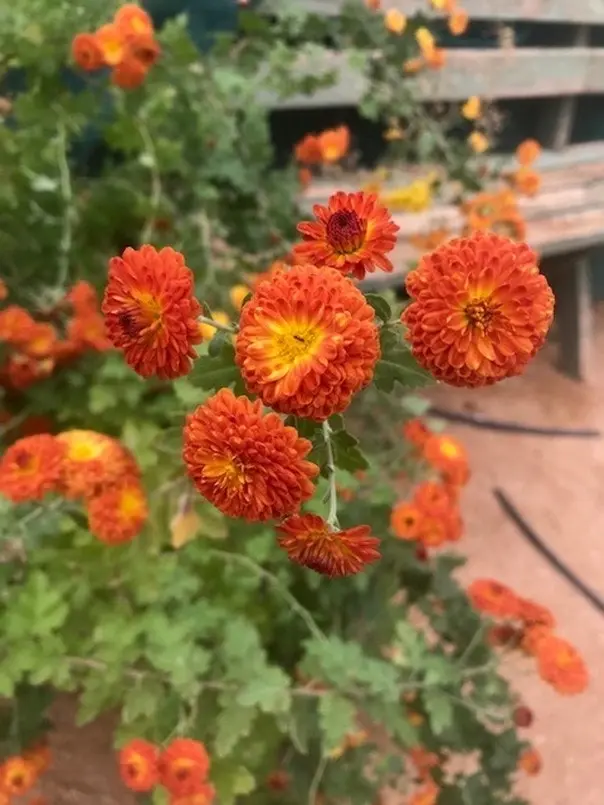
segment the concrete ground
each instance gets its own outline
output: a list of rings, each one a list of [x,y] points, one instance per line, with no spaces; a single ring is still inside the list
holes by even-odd
[[[522,780],[521,791],[535,805],[604,805],[604,617],[549,566],[522,537],[500,509],[490,490],[495,486],[503,488],[529,523],[580,577],[604,597],[604,439],[566,439],[496,433],[459,425],[448,428],[465,442],[470,454],[473,475],[463,502],[468,534],[458,547],[469,555],[465,578],[493,576],[551,608],[558,618],[560,634],[574,643],[587,659],[592,675],[591,687],[583,696],[562,698],[540,681],[535,672],[512,674],[519,690],[536,715],[535,725],[526,732],[543,755],[544,769],[538,777]],[[576,383],[559,375],[553,367],[553,349],[548,347],[532,364],[525,376],[485,390],[467,392],[440,388],[430,393],[435,403],[457,411],[471,408],[485,415],[539,425],[604,428],[604,362],[595,365],[595,376],[589,384]],[[116,780],[114,756],[110,748],[111,724],[107,719],[79,731],[72,729],[69,705],[57,711],[57,731],[54,739],[55,763],[44,785],[52,805],[130,805],[133,801]],[[595,358],[604,351],[604,316],[600,316]]]

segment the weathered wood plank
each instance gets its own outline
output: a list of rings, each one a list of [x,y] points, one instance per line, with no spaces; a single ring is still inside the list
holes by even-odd
[[[586,251],[578,251],[544,262],[544,269],[551,282],[556,298],[555,316],[558,333],[558,367],[562,372],[579,381],[586,381],[590,379],[593,357],[592,353],[593,339],[593,315],[588,254]]]
[[[418,99],[426,101],[462,101],[472,95],[495,99],[512,98],[547,97],[604,92],[604,48],[564,48],[469,49],[448,51],[446,68],[436,71],[426,71],[418,76],[405,78],[401,72],[401,80],[407,80],[414,86]],[[365,79],[349,66],[345,53],[326,53],[320,62],[306,65],[301,62],[299,68],[301,75],[316,74],[332,69],[338,73],[338,83],[309,96],[301,95],[281,101],[266,93],[261,99],[274,109],[356,105],[368,88]]]
[[[463,8],[468,11],[471,19],[484,20],[559,22],[594,24],[604,24],[604,0],[504,0],[464,0]],[[389,0],[383,5],[388,8],[397,8],[409,16],[419,12],[428,16],[443,16],[430,10],[429,0]],[[343,0],[296,0],[296,5],[313,12],[329,15],[336,14],[343,4]]]

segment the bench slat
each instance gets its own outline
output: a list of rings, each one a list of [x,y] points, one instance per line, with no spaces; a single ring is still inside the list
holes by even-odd
[[[555,22],[566,23],[604,24],[604,0],[464,0],[463,7],[469,14],[471,19],[483,20]],[[428,16],[443,16],[430,10],[428,0],[385,0],[384,9],[396,8],[409,16],[420,12]],[[328,15],[335,15],[343,4],[341,0],[296,0],[296,4],[308,11]]]
[[[575,47],[571,48],[533,48],[453,50],[447,52],[447,62],[444,68],[437,71],[426,71],[418,76],[407,78],[415,87],[417,97],[425,101],[462,101],[473,95],[492,99],[546,97],[604,92],[604,48]],[[334,69],[339,75],[337,84],[309,96],[300,95],[281,101],[264,92],[261,100],[273,108],[286,109],[356,105],[366,91],[366,80],[347,63],[346,53],[325,53],[320,65],[306,65],[300,62],[300,75],[315,74]]]

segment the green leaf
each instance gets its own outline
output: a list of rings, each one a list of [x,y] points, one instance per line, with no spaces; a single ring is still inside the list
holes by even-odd
[[[219,355],[203,355],[197,358],[192,372],[189,376],[191,382],[200,388],[210,391],[233,386],[237,389],[243,388],[243,382],[239,370],[234,361],[234,348],[230,342],[223,342]]]
[[[453,706],[450,697],[440,690],[427,688],[424,693],[423,700],[426,711],[430,721],[430,726],[435,735],[440,736],[453,725]]]
[[[358,447],[358,440],[344,429],[331,434],[331,440],[334,450],[334,459],[337,467],[352,473],[361,470],[367,469],[369,465],[366,459]]]
[[[242,707],[256,707],[266,713],[276,713],[288,711],[291,702],[290,681],[286,673],[277,667],[266,667],[259,675],[249,681],[236,696],[236,700]]]
[[[387,324],[392,319],[392,312],[389,304],[380,294],[365,294],[365,298],[367,302],[374,310],[378,318]]]
[[[209,343],[208,348],[208,354],[214,358],[220,357],[224,348],[231,345],[231,334],[223,330],[217,330],[215,334]]]
[[[230,755],[233,749],[242,738],[249,736],[257,714],[256,708],[243,706],[225,695],[225,705],[216,720],[216,731],[214,745],[216,755],[221,758]]]
[[[356,709],[350,701],[334,693],[327,693],[320,698],[319,705],[319,722],[322,735],[322,740],[325,754],[340,746],[348,734],[352,733],[356,728]]]
[[[376,366],[374,378],[374,382],[377,388],[387,393],[393,392],[396,381],[406,388],[418,388],[433,384],[434,378],[420,366],[406,345],[402,342],[402,334],[397,330],[383,326],[380,336],[382,355]]]

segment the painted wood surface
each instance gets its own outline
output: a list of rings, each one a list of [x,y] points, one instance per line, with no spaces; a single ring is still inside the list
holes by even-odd
[[[544,153],[536,167],[542,172],[542,190],[536,197],[519,199],[519,207],[527,223],[527,241],[545,257],[567,254],[598,245],[604,244],[604,141],[581,146],[574,146],[561,153]],[[435,228],[445,227],[453,234],[461,233],[463,218],[457,207],[452,204],[438,204],[429,210],[416,214],[399,213],[393,216],[399,226],[399,240],[395,249],[393,262],[397,268],[392,275],[379,272],[368,277],[364,284],[366,288],[381,288],[402,285],[408,265],[418,259],[419,253],[407,240],[409,236],[426,233]],[[366,177],[355,182],[351,176],[347,181],[317,181],[304,193],[303,204],[310,212],[313,204],[325,202],[330,194],[338,190],[352,191],[361,187]]]
[[[595,24],[604,24],[604,0],[464,0],[463,7],[473,19],[488,20],[558,22]],[[383,4],[386,9],[395,8],[410,16],[419,12],[431,16],[443,16],[430,10],[429,0],[388,0]],[[296,0],[297,5],[312,12],[330,15],[337,13],[343,4],[341,0]]]
[[[472,49],[447,51],[447,65],[439,71],[427,71],[416,77],[400,78],[410,82],[418,98],[427,101],[461,101],[472,95],[495,99],[514,98],[549,97],[564,95],[604,93],[604,48],[570,47],[563,48]],[[326,53],[319,64],[299,64],[300,75],[314,75],[333,70],[338,74],[337,84],[310,95],[300,95],[283,102],[266,93],[261,99],[272,108],[306,108],[357,105],[368,87],[365,79],[349,65],[345,53]]]

